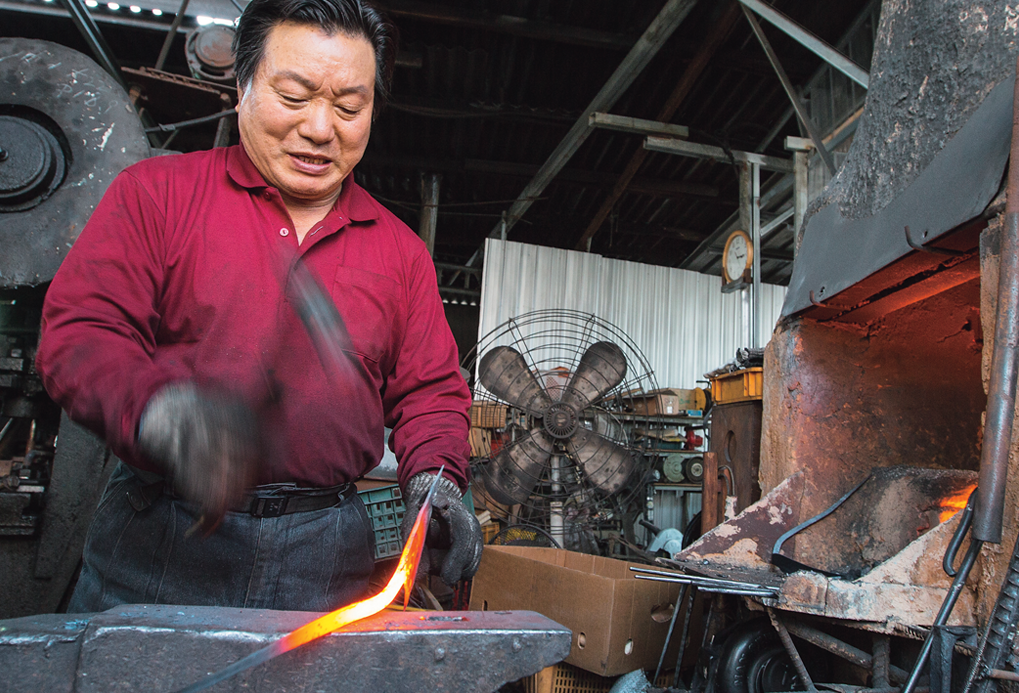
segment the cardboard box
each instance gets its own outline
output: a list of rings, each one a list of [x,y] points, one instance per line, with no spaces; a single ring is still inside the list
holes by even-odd
[[[634,413],[648,415],[662,415],[669,416],[684,415],[689,411],[703,410],[706,406],[706,394],[704,389],[700,388],[693,389],[662,389],[649,392],[643,396],[633,398]]]
[[[548,548],[488,545],[484,547],[480,568],[473,581],[470,604],[471,610],[534,610],[573,630],[573,646],[566,662],[602,676],[616,676],[641,668],[655,669],[667,634],[673,606],[678,598],[679,584],[637,580],[625,561]],[[679,638],[673,638],[666,661],[674,662]]]
[[[504,428],[507,422],[508,406],[506,405],[491,403],[472,403],[470,411],[471,426],[483,428]]]

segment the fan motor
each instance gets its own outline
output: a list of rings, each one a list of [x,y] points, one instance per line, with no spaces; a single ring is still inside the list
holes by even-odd
[[[570,438],[576,431],[578,424],[578,415],[574,408],[568,404],[561,402],[554,402],[547,409],[544,415],[544,430],[552,437],[556,439],[563,439]]]

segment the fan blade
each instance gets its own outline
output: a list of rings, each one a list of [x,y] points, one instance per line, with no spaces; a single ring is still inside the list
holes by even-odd
[[[524,410],[533,416],[540,417],[552,402],[532,373],[520,353],[510,347],[500,346],[492,349],[482,357],[479,366],[479,380],[488,391],[512,405]]]
[[[622,489],[636,466],[636,462],[630,451],[605,437],[585,428],[580,428],[567,443],[567,449],[583,470],[589,481],[601,491],[607,494],[616,493]]]
[[[585,351],[573,375],[564,390],[561,400],[570,404],[580,411],[601,398],[609,391],[623,381],[627,368],[626,357],[618,346],[612,342],[602,341],[594,344]]]
[[[541,429],[534,429],[525,437],[509,446],[503,448],[489,463],[491,470],[484,480],[485,489],[495,501],[508,505],[525,503],[531,495],[551,457],[553,446]]]

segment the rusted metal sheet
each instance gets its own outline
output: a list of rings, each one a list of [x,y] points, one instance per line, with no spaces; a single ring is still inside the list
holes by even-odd
[[[45,615],[0,621],[0,670],[4,670],[4,690],[10,693],[50,692],[173,691],[195,682],[304,624],[313,616],[306,613],[230,608],[135,605],[87,615]],[[384,612],[307,645],[218,685],[218,691],[357,691],[415,692],[421,691],[490,692],[563,659],[570,651],[571,631],[534,612],[471,612]]]
[[[770,564],[772,546],[779,537],[798,523],[799,519],[798,509],[803,491],[804,474],[794,474],[765,497],[745,510],[735,518],[726,522],[707,533],[686,549],[675,555],[675,560],[704,567],[739,568],[747,570],[756,570],[778,575],[778,570]]]

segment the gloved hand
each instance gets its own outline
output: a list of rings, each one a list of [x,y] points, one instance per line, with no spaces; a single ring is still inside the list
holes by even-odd
[[[432,513],[423,553],[418,570],[418,575],[431,574],[439,575],[446,585],[453,586],[457,581],[472,578],[479,567],[483,545],[482,531],[477,519],[462,502],[462,496],[456,484],[444,477],[439,480],[432,502]],[[406,510],[401,527],[401,536],[406,541],[419,510],[436,476],[430,473],[422,472],[412,477],[402,492]]]
[[[139,426],[138,447],[146,457],[163,468],[176,491],[184,498],[199,505],[203,512],[203,526],[213,527],[219,523],[228,508],[236,504],[253,481],[257,454],[257,436],[254,417],[249,408],[237,399],[221,394],[201,390],[194,383],[180,382],[167,385],[153,395],[144,409]]]

